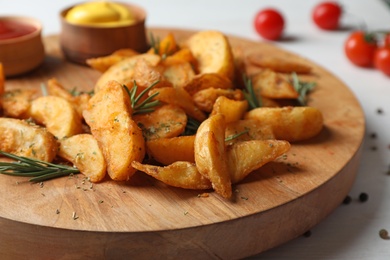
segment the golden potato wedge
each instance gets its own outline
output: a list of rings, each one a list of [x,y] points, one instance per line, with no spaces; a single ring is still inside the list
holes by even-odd
[[[27,88],[21,89],[15,89],[7,91],[1,96],[4,116],[21,119],[27,119],[29,116],[28,112],[31,105],[32,100],[38,97],[39,93],[38,93],[37,89]]]
[[[56,139],[47,129],[34,124],[29,123],[23,120],[10,118],[0,118],[0,150],[17,155],[36,159],[48,162],[52,162],[57,153],[58,148],[58,144]]]
[[[197,60],[199,73],[218,73],[225,76],[233,81],[235,72],[234,61],[231,46],[229,41],[225,35],[218,31],[214,31],[211,30],[207,31],[201,31],[192,35],[186,42],[185,46],[189,48]]]
[[[134,161],[131,165],[138,170],[143,172],[168,185],[181,188],[190,189],[200,190],[209,189],[212,187],[210,181],[199,173],[197,168],[195,164],[193,163],[182,161],[175,162],[169,165],[164,167],[152,165],[144,164]]]
[[[196,166],[200,174],[207,178],[211,181],[213,189],[224,198],[230,198],[232,195],[231,179],[225,149],[225,120],[223,115],[217,114],[210,117],[201,123],[196,134],[194,144],[195,160]]]
[[[108,81],[113,80],[117,81],[122,84],[128,85],[132,85],[134,80],[133,78],[134,74],[134,67],[139,59],[144,59],[151,67],[156,66],[160,63],[161,59],[160,55],[150,54],[141,54],[135,56],[129,57],[113,65],[99,77],[95,85],[94,90],[96,94],[101,88],[105,86]]]
[[[236,100],[230,99],[225,96],[219,96],[214,102],[212,110],[210,114],[212,115],[219,114],[224,114],[226,123],[237,121],[243,118],[244,115],[247,111],[249,106],[247,100]]]
[[[161,40],[153,38],[155,37],[150,38],[152,46],[148,51],[147,53],[152,54],[157,54],[164,58],[174,53],[178,50],[178,46],[175,38],[173,34],[174,33],[169,33]]]
[[[162,75],[162,71],[158,68],[156,66],[152,66],[147,60],[143,59],[137,59],[135,63],[133,70],[134,70],[133,79],[136,83],[138,87],[143,88],[143,89],[158,81],[161,81]]]
[[[50,78],[47,82],[46,88],[49,96],[57,96],[65,99],[69,101],[70,101],[73,99],[73,95],[67,90],[66,90],[60,82],[55,78]]]
[[[230,145],[234,143],[242,141],[255,140],[268,140],[275,139],[275,135],[273,133],[271,126],[262,124],[263,123],[259,121],[254,119],[245,119],[236,121],[227,123],[225,133],[225,141],[226,145]]]
[[[251,64],[262,68],[269,69],[270,69],[276,72],[285,73],[292,73],[294,72],[298,74],[307,74],[311,72],[312,68],[308,65],[286,58],[275,57],[267,55],[253,54],[252,55],[248,55],[248,60]]]
[[[201,90],[209,88],[226,89],[233,89],[233,84],[231,80],[225,76],[222,75],[217,73],[203,73],[205,74],[200,74],[193,77],[193,79],[184,86],[185,90],[191,95],[193,95],[197,92]]]
[[[115,81],[109,81],[104,87],[91,98],[86,109],[83,114],[86,122],[90,127],[92,134],[98,142],[99,146],[102,151],[107,164],[107,172],[113,180],[122,181],[128,180],[137,171],[131,165],[131,161],[142,161],[145,154],[145,142],[141,130],[132,118],[132,110],[130,106],[130,98],[127,92],[119,82]]]
[[[299,94],[298,93],[290,82],[281,75],[269,69],[266,69],[255,75],[252,79],[253,87],[254,92],[257,98],[261,98],[262,96],[273,99],[294,99],[298,98]]]
[[[111,54],[106,56],[94,58],[91,58],[86,60],[86,64],[90,66],[92,68],[103,73],[104,72],[108,70],[108,68],[117,63],[129,57],[132,57],[140,54],[136,51],[131,49],[120,49],[116,51],[115,51]]]
[[[195,162],[194,155],[194,147],[195,135],[191,135],[189,136],[181,136],[170,138],[164,138],[154,139],[146,142],[147,152],[151,158],[164,165],[169,165],[177,161],[185,161],[193,163]]]
[[[106,163],[102,152],[99,147],[96,139],[92,135],[88,134],[80,134],[65,138],[60,140],[60,146],[58,152],[58,156],[70,162],[74,165],[79,169],[81,173],[88,177],[91,182],[99,182],[105,178],[106,172]]]
[[[54,135],[59,139],[82,133],[82,119],[77,112],[71,103],[65,99],[60,97],[54,96],[42,96],[32,101],[28,112],[29,116],[33,118],[37,123],[43,125]]]
[[[274,134],[276,139],[282,140],[286,140],[290,142],[295,142],[309,139],[317,135],[323,129],[323,115],[319,109],[312,107],[291,107],[269,108],[262,107],[247,112],[244,118],[249,119],[255,119],[266,125],[270,125]]]
[[[193,100],[196,106],[201,110],[209,113],[213,110],[213,106],[216,101],[220,96],[224,96],[229,99],[236,100],[243,100],[244,98],[243,92],[239,89],[228,89],[210,88],[206,88],[208,89],[204,89],[197,92],[193,95]]]
[[[80,93],[76,95],[71,94],[68,90],[64,88],[62,84],[55,78],[48,79],[47,88],[48,95],[61,97],[71,102],[78,114],[81,119],[82,117],[82,112],[85,108],[91,96],[90,94],[86,93]]]
[[[290,143],[286,141],[276,140],[252,140],[250,141],[246,141],[238,142],[228,147],[226,152],[228,160],[227,160],[231,175],[231,179],[232,183],[237,183],[243,179],[249,174],[260,167],[269,162],[274,160],[285,153],[290,149]]]
[[[173,86],[179,88],[183,87],[194,78],[195,74],[193,68],[189,62],[183,62],[181,63],[173,64],[168,66],[164,66],[164,70],[163,73],[164,79],[172,83]]]
[[[159,138],[169,138],[178,136],[184,132],[187,121],[187,116],[184,111],[184,110],[174,105],[167,104],[159,107],[150,113],[144,114],[138,114],[133,116],[133,119],[142,130],[145,140],[151,140]]]
[[[191,51],[187,48],[182,48],[171,55],[166,57],[162,61],[162,65],[167,67],[173,65],[175,65],[183,63],[190,63],[192,67],[197,67],[197,62]],[[195,73],[197,73],[196,70]]]
[[[149,96],[157,92],[160,93],[154,99],[170,104],[175,105],[183,109],[186,113],[186,114],[200,122],[206,119],[205,113],[200,110],[194,103],[192,98],[183,88],[163,87],[164,88],[153,89],[148,92]]]

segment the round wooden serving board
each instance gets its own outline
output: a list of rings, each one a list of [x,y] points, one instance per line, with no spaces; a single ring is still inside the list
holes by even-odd
[[[154,257],[175,258],[186,257],[196,259],[235,259],[253,255],[279,245],[301,235],[321,221],[341,204],[354,182],[361,155],[365,121],[362,110],[354,95],[341,81],[319,66],[294,54],[285,51],[270,44],[229,37],[232,45],[246,52],[288,57],[312,66],[313,74],[301,78],[317,82],[317,87],[310,96],[310,106],[318,107],[323,113],[326,125],[320,135],[310,141],[293,144],[289,153],[248,176],[244,181],[234,186],[234,200],[225,200],[210,190],[210,197],[198,197],[202,192],[169,187],[142,173],[137,173],[128,183],[109,181],[93,185],[84,179],[82,175],[57,179],[39,184],[31,184],[23,178],[0,175],[0,251],[3,259],[114,259],[133,258],[150,259]],[[67,62],[61,54],[57,36],[45,37],[46,58],[44,64],[37,70],[21,77],[7,79],[5,89],[31,87],[40,88],[49,78],[54,77],[67,88],[92,89],[99,73],[89,68]],[[154,29],[153,33],[161,38],[172,31],[179,42],[194,32],[165,29]]]

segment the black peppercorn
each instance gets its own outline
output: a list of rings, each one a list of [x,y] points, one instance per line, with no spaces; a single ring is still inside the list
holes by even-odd
[[[368,199],[368,194],[363,192],[359,195],[359,201],[362,202],[366,202]]]

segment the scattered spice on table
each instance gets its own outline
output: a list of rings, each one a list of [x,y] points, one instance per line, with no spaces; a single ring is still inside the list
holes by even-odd
[[[370,136],[372,139],[376,139],[377,138],[377,134],[375,133],[371,133]]]
[[[388,240],[390,240],[390,237],[388,231],[385,229],[381,229],[379,232],[379,236],[383,239]]]
[[[359,201],[362,202],[366,202],[368,199],[368,194],[364,192],[362,192],[359,196]]]
[[[352,199],[348,194],[348,197],[347,195],[343,201],[343,204],[347,204],[346,205],[351,203]]]
[[[376,114],[383,114],[383,110],[380,108],[378,108],[376,112],[378,113]]]
[[[311,230],[306,231],[303,235],[305,237],[310,237],[312,233]]]

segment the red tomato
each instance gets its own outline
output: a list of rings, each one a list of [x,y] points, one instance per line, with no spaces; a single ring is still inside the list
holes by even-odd
[[[358,66],[365,67],[370,67],[373,65],[375,50],[376,52],[377,46],[376,41],[366,33],[362,31],[356,31],[351,34],[347,39],[344,47],[345,53],[348,59],[354,64]]]
[[[390,47],[390,33],[389,33],[385,35],[384,42],[384,46]]]
[[[312,13],[312,18],[315,24],[320,28],[326,30],[334,30],[338,28],[339,26],[339,22],[342,12],[341,6],[335,2],[323,2],[315,6]]]
[[[256,14],[254,21],[254,26],[259,35],[260,35],[264,38],[270,40],[277,40],[281,35],[283,31],[285,22],[283,17],[277,10],[270,8],[262,10]]]
[[[390,76],[390,46],[386,47],[381,47],[376,50],[374,58],[374,63],[375,67],[381,71],[388,76]]]

